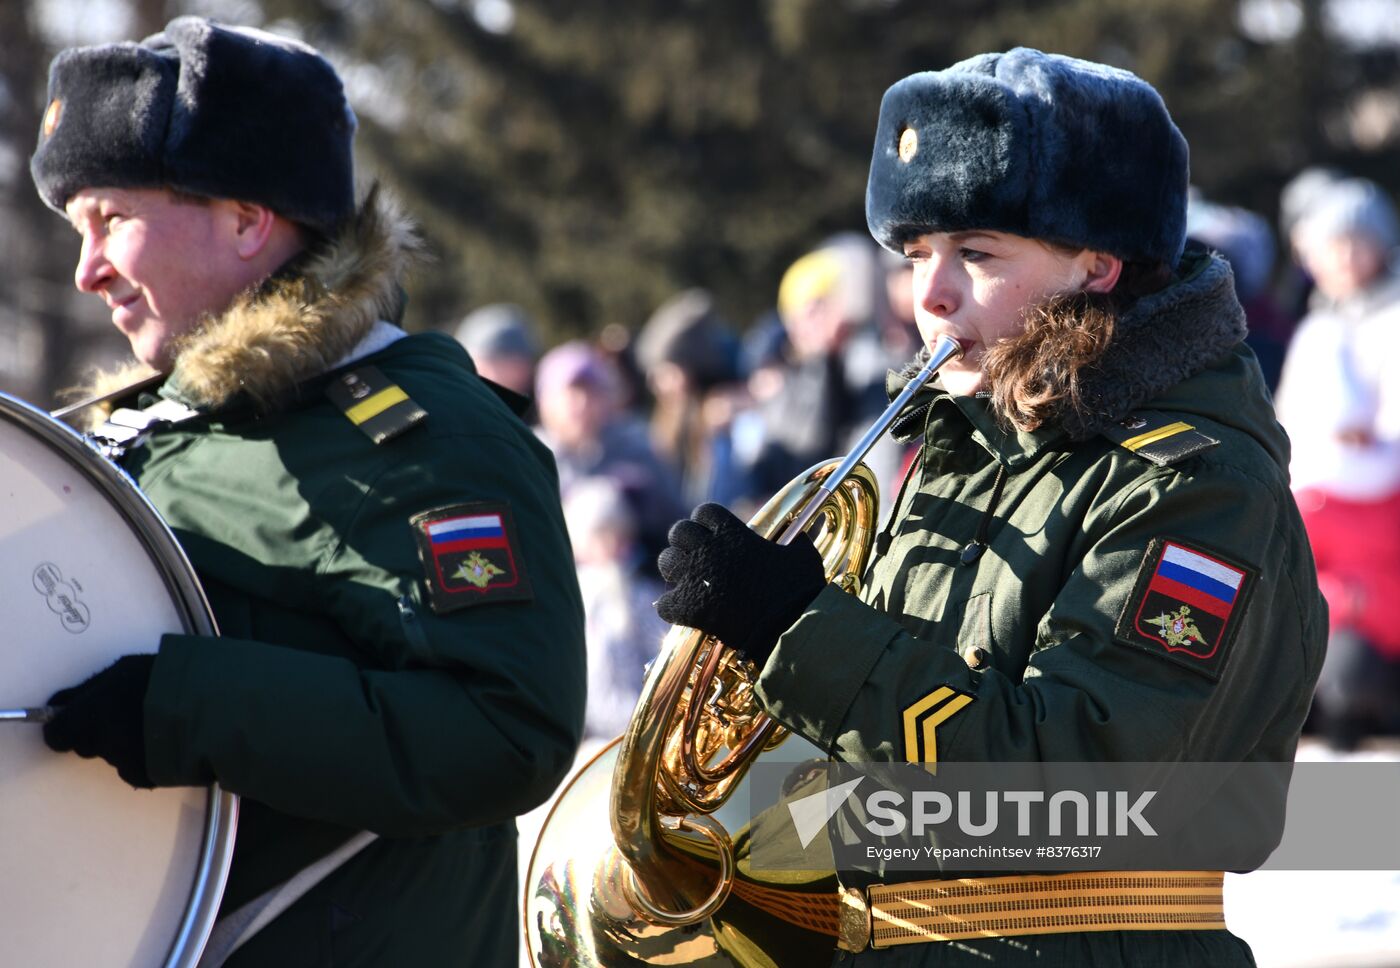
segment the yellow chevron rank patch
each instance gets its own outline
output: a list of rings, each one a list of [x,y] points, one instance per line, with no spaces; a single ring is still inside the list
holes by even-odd
[[[942,686],[907,707],[902,714],[905,754],[907,761],[922,764],[932,773],[936,773],[937,755],[936,728],[960,711],[975,699],[972,695],[960,692],[950,686]]]

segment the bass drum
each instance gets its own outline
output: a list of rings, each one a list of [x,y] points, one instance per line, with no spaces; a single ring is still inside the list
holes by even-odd
[[[195,966],[212,928],[232,854],[237,800],[217,787],[134,790],[107,763],[49,751],[36,724],[20,721],[0,722],[0,929],[5,964],[40,966]],[[163,632],[214,634],[214,622],[192,568],[162,519],[125,474],[97,453],[83,438],[37,409],[0,393],[0,625],[0,707],[39,707],[56,690],[79,682],[128,652],[155,650]]]

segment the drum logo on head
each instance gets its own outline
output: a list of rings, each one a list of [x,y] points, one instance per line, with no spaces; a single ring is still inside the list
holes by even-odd
[[[33,573],[33,584],[37,592],[45,596],[49,609],[58,615],[64,628],[71,633],[80,633],[86,630],[90,622],[89,608],[78,598],[82,587],[77,581],[65,579],[57,566],[47,561],[37,566]]]

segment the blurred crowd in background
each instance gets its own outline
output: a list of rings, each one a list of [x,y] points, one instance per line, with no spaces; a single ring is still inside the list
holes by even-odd
[[[1189,233],[1230,260],[1256,352],[1293,445],[1292,472],[1331,610],[1332,638],[1311,728],[1342,749],[1400,731],[1400,408],[1386,375],[1400,334],[1400,230],[1389,191],[1400,191],[1400,0],[1109,0],[944,4],[936,13],[915,0],[843,0],[829,3],[633,0],[622,18],[609,0],[434,0],[8,0],[0,5],[0,226],[0,390],[48,408],[93,366],[106,367],[128,350],[98,303],[71,286],[76,239],[36,198],[26,167],[45,105],[46,63],[60,47],[144,36],[181,12],[263,27],[311,42],[335,62],[360,120],[360,168],[374,172],[418,220],[434,262],[413,282],[404,326],[455,331],[487,376],[534,398],[538,433],[554,448],[589,618],[592,733],[603,738],[620,733],[663,630],[650,605],[660,591],[653,563],[670,524],[706,499],[747,516],[808,465],[842,454],[883,407],[885,378],[917,350],[908,266],[870,241],[860,223],[874,106],[892,80],[982,51],[1027,45],[1127,67],[1155,84],[1190,142],[1192,175],[1206,190],[1191,201]],[[887,440],[869,457],[888,503],[913,455]]]
[[[796,475],[817,462],[843,454],[886,405],[885,378],[917,351],[910,264],[855,233],[832,238],[796,260],[782,277],[770,313],[742,327],[703,289],[683,290],[657,308],[638,331],[608,326],[594,339],[543,346],[536,325],[518,305],[492,304],[475,310],[451,327],[487,377],[534,398],[537,429],[558,460],[564,505],[585,598],[590,654],[589,734],[602,740],[622,733],[664,628],[650,606],[661,590],[653,564],[670,524],[704,501],[722,502],[746,517]],[[1400,355],[1400,221],[1387,194],[1373,181],[1318,167],[1301,172],[1283,191],[1278,231],[1260,214],[1192,194],[1187,232],[1231,262],[1254,349],[1293,445],[1291,471],[1331,611],[1331,641],[1310,730],[1339,749],[1352,750],[1370,737],[1400,734],[1400,383],[1389,370]],[[869,457],[885,496],[893,495],[914,454],[886,439]]]

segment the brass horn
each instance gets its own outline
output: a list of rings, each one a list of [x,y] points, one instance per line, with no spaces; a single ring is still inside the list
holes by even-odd
[[[748,865],[749,846],[764,833],[747,814],[747,796],[736,797],[754,760],[784,743],[784,759],[824,761],[826,755],[764,714],[754,692],[757,670],[709,635],[677,625],[665,636],[625,735],[607,746],[562,789],[541,830],[526,876],[525,947],[535,968],[598,968],[623,965],[760,966],[810,965],[830,958],[835,946],[837,903],[835,870],[762,872]],[[862,458],[893,422],[913,394],[962,349],[945,336],[934,346],[930,359],[843,460],[821,463],[787,484],[748,523],[764,537],[786,543],[815,525],[814,544],[822,555],[828,579],[855,594],[871,552],[878,519],[878,485]]]

